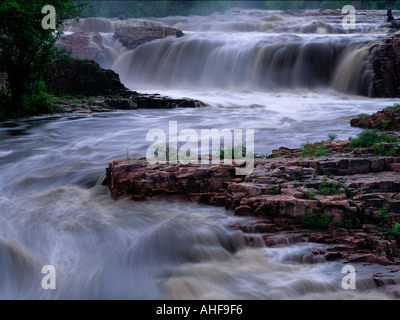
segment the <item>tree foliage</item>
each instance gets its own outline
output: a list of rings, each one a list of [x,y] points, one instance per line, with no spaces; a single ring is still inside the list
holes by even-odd
[[[84,5],[82,2],[67,0],[3,0],[0,4],[0,64],[7,74],[9,82],[11,95],[11,103],[3,107],[3,113],[17,115],[22,115],[27,104],[32,103],[36,94],[39,94],[42,89],[41,78],[47,67],[52,62],[58,51],[55,45],[57,39],[61,36],[63,23],[66,19],[75,18],[80,12]],[[55,24],[56,30],[50,29],[46,29],[42,27],[42,20],[46,17],[46,13],[42,13],[42,8],[47,5],[51,5],[56,9]]]

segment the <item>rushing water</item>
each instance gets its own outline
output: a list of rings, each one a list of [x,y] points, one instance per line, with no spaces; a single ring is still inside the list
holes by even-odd
[[[86,115],[60,115],[0,123],[0,299],[298,299],[391,299],[374,285],[370,274],[387,270],[383,267],[357,265],[357,290],[343,290],[341,284],[343,263],[337,262],[304,263],[303,259],[316,244],[305,244],[282,248],[245,248],[243,234],[229,230],[229,223],[246,218],[231,217],[223,208],[161,202],[137,203],[111,200],[107,188],[97,183],[111,160],[125,158],[128,148],[130,157],[143,156],[150,143],[146,141],[146,132],[152,128],[168,129],[168,121],[178,121],[178,129],[255,128],[255,152],[269,152],[278,146],[297,147],[304,142],[324,139],[332,132],[344,139],[361,131],[350,127],[349,120],[360,113],[370,113],[392,104],[396,100],[368,98],[370,71],[368,64],[368,49],[388,30],[380,11],[370,16],[360,16],[357,30],[345,32],[336,18],[286,16],[279,13],[256,10],[237,10],[226,14],[207,17],[175,17],[122,21],[114,19],[83,19],[80,24],[71,26],[69,32],[84,30],[101,32],[108,51],[100,63],[121,73],[124,83],[132,89],[147,92],[157,92],[175,97],[189,97],[203,100],[208,106],[198,109],[142,110]],[[112,39],[112,33],[120,25],[154,25],[171,26],[182,29],[187,35],[180,39],[168,38],[143,45],[130,52]],[[56,272],[56,290],[44,290],[41,285],[43,265],[54,265]]]

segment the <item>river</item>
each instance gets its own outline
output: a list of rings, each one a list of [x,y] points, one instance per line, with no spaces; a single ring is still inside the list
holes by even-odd
[[[349,120],[361,113],[371,113],[393,104],[396,99],[375,99],[368,97],[371,72],[368,63],[368,49],[388,31],[383,15],[359,16],[357,30],[343,31],[338,18],[286,16],[279,12],[237,9],[226,13],[202,17],[174,17],[131,20],[105,19],[84,19],[68,28],[66,32],[85,31],[100,32],[107,47],[107,53],[99,63],[118,72],[124,84],[132,90],[202,100],[207,106],[196,109],[118,111],[109,113],[76,114],[35,117],[0,123],[0,299],[385,299],[392,299],[374,284],[370,274],[386,271],[387,267],[355,265],[357,272],[357,290],[344,290],[341,285],[343,264],[339,262],[304,263],[302,258],[317,244],[306,243],[280,248],[246,248],[242,233],[228,229],[231,222],[243,220],[220,208],[184,203],[112,201],[107,188],[98,183],[111,160],[143,156],[150,144],[146,139],[146,133],[153,128],[168,129],[169,121],[177,121],[179,129],[255,129],[255,152],[269,152],[278,146],[299,147],[302,143],[327,139],[328,133],[335,133],[341,140],[355,135],[361,130],[349,126]],[[175,27],[184,30],[185,37],[157,40],[128,51],[112,38],[112,33],[120,25],[155,25]],[[56,273],[56,290],[43,290],[41,268],[46,265],[54,266]]]

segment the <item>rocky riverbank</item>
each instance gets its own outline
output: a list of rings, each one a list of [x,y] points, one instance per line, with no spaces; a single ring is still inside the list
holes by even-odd
[[[356,118],[351,119],[351,125],[355,127],[359,127],[365,129],[375,129],[383,131],[400,131],[400,104],[396,104],[393,106],[386,107],[386,108],[371,115],[361,114]]]
[[[107,169],[107,177],[109,188],[114,199],[151,200],[165,199],[194,202],[216,206],[224,206],[233,216],[250,218],[244,222],[231,223],[232,229],[243,231],[250,246],[280,246],[300,242],[314,242],[332,245],[330,249],[322,249],[310,253],[309,260],[334,260],[343,259],[349,262],[379,263],[385,265],[400,264],[398,243],[395,237],[389,236],[387,231],[400,220],[400,149],[396,148],[396,156],[376,156],[369,154],[371,150],[367,148],[350,149],[349,141],[326,141],[318,144],[318,148],[322,146],[326,149],[326,155],[319,157],[303,157],[304,149],[293,149],[281,148],[265,159],[255,159],[255,170],[247,176],[235,176],[235,165],[221,163],[217,165],[188,164],[173,164],[151,165],[144,159],[112,161]]]
[[[142,108],[151,109],[192,108],[203,106],[202,102],[186,98],[178,99],[174,99],[156,94],[143,94],[127,89],[121,82],[118,74],[111,70],[103,70],[94,60],[74,60],[67,65],[55,66],[50,67],[44,78],[49,92],[55,95],[54,102],[53,112],[57,113],[72,112],[86,113],[97,112],[108,112],[118,110],[133,110]]]
[[[140,94],[136,92],[129,92],[122,95],[79,96],[56,96],[54,99],[53,113],[83,113],[106,112],[113,112],[119,110],[154,109],[192,108],[200,107],[204,105],[202,102],[189,99],[174,99],[156,94]]]

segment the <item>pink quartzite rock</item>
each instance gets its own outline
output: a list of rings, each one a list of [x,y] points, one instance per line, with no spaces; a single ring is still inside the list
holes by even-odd
[[[104,49],[102,38],[100,34],[95,32],[77,32],[70,35],[68,35],[62,38],[62,42],[64,47],[67,51],[70,51],[73,58],[77,58],[93,60],[97,62],[101,62],[101,58],[105,53],[105,47]]]
[[[114,37],[120,41],[123,45],[129,49],[133,49],[140,45],[145,43],[156,39],[160,39],[164,38],[168,36],[182,37],[184,34],[179,30],[174,28],[168,27],[122,27],[115,32]]]

